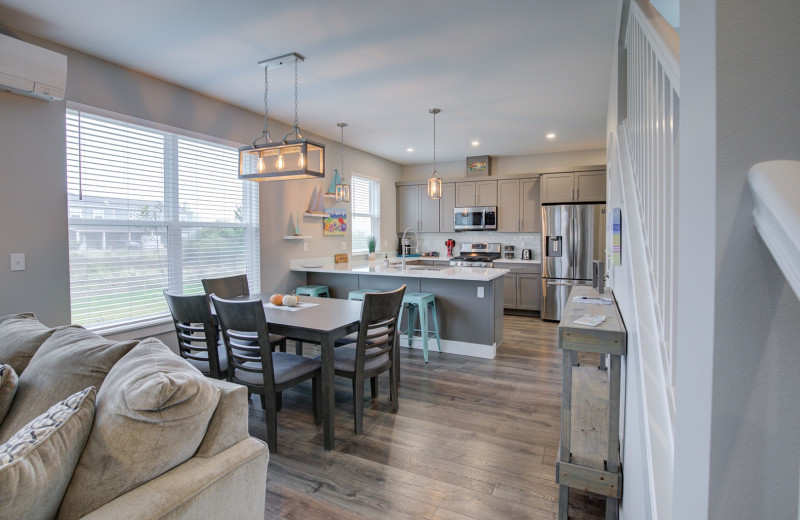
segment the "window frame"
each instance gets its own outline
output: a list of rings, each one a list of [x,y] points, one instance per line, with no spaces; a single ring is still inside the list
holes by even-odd
[[[68,139],[68,114],[76,112],[108,119],[123,125],[129,124],[164,133],[163,151],[165,158],[163,185],[163,218],[154,220],[132,219],[130,210],[127,219],[105,219],[99,224],[92,209],[80,217],[72,216],[78,212],[68,202],[73,199],[68,190],[67,219],[69,228],[76,227],[99,226],[158,227],[167,230],[163,241],[166,248],[166,289],[180,293],[188,282],[183,276],[184,254],[182,235],[186,228],[244,228],[245,267],[251,287],[254,291],[260,286],[259,199],[257,183],[243,184],[241,204],[245,209],[245,219],[241,222],[224,222],[201,220],[182,220],[180,216],[180,173],[177,167],[179,154],[178,142],[182,139],[198,141],[200,145],[220,146],[235,150],[243,145],[238,143],[78,103],[68,101],[65,113],[65,140]],[[116,333],[152,327],[171,322],[172,318],[165,302],[165,311],[154,314],[145,314],[125,319],[93,323],[80,323],[86,328],[95,332]],[[70,314],[73,318],[73,284],[70,276]],[[65,162],[65,178],[69,183],[70,171]],[[246,182],[238,179],[238,169],[233,169],[237,182]],[[70,254],[70,271],[74,263]],[[67,146],[67,158],[70,151]]]
[[[368,254],[368,248],[366,244],[361,248],[356,248],[355,233],[355,219],[357,215],[361,217],[366,217],[370,218],[370,224],[371,232],[369,236],[374,236],[376,239],[376,251],[380,249],[380,232],[381,224],[380,220],[381,192],[381,179],[371,176],[362,174],[355,172],[351,172],[350,176],[351,182],[351,201],[350,205],[351,217],[351,254]],[[369,213],[356,213],[355,209],[356,195],[357,191],[353,186],[357,179],[361,179],[370,183],[370,190]]]

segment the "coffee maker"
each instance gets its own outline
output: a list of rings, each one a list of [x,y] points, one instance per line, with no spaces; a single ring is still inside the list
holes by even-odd
[[[452,252],[453,248],[455,245],[455,241],[452,239],[447,239],[445,243],[445,244],[447,248],[447,255],[448,257],[452,257]]]

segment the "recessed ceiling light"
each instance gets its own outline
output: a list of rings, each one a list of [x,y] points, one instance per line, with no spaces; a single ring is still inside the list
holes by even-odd
[[[480,145],[480,143],[478,140],[474,140],[470,142],[472,147],[476,147]]]
[[[547,134],[546,133],[546,138],[551,140],[556,138],[556,134],[552,132],[551,132]]]
[[[413,152],[414,150],[414,149],[410,147],[405,149],[407,150],[405,151],[409,152]]]

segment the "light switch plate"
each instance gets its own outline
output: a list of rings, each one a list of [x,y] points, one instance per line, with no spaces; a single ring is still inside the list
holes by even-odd
[[[477,297],[480,298],[484,298],[484,287],[480,286],[478,286],[477,289]]]
[[[25,254],[10,254],[10,271],[25,271]]]

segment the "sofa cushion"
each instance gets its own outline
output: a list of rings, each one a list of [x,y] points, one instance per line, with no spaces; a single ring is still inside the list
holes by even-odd
[[[11,365],[17,374],[21,375],[40,346],[55,332],[56,328],[49,328],[40,323],[31,312],[0,317],[0,363]]]
[[[203,439],[219,399],[220,390],[213,385],[197,370],[158,340],[151,338],[143,341],[113,367],[99,392],[94,426],[64,499],[58,518],[71,520],[81,517],[145,482],[154,478],[192,457]]]
[[[17,389],[18,379],[17,375],[11,365],[0,365],[0,423],[2,423],[11,404]]]
[[[33,357],[25,371],[20,375],[16,395],[5,419],[0,425],[0,442],[4,442],[24,425],[45,411],[54,403],[62,400],[80,390],[94,385],[100,391],[104,379],[113,365],[124,355],[130,351],[137,342],[116,342],[105,339],[80,327],[60,327],[42,345]]]
[[[90,387],[73,395],[51,407],[44,413],[25,426],[0,447],[0,520],[21,519],[53,519],[56,514],[91,429],[95,406],[96,390]]]

